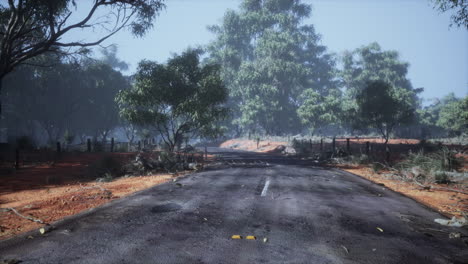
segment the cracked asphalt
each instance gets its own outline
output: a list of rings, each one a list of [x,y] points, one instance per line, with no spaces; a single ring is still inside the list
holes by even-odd
[[[185,176],[177,181],[163,184],[56,223],[54,229],[41,237],[37,231],[0,242],[0,260],[14,259],[27,263],[401,263],[468,263],[467,229],[441,226],[432,220],[444,217],[410,199],[347,172],[313,165],[309,162],[286,157],[210,148],[220,159],[205,171]],[[254,235],[257,240],[231,239],[231,235]],[[462,232],[462,238],[448,239],[451,232]]]

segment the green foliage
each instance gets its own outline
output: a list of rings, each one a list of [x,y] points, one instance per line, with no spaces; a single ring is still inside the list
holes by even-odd
[[[431,0],[434,4],[434,8],[438,9],[441,12],[446,12],[453,9],[454,13],[451,17],[451,22],[450,26],[456,25],[459,27],[465,26],[468,30],[468,4],[466,0]]]
[[[114,70],[109,66],[98,61],[91,61],[68,63],[63,62],[60,58],[45,56],[34,59],[40,64],[47,61],[54,66],[44,67],[21,66],[13,73],[5,78],[4,86],[6,110],[4,116],[4,123],[7,127],[19,129],[13,133],[19,134],[32,129],[38,134],[45,130],[49,142],[53,143],[61,139],[65,135],[79,137],[90,136],[104,138],[119,122],[118,109],[114,99],[118,91],[129,87],[129,81],[119,72]]]
[[[239,11],[226,11],[221,25],[209,27],[217,37],[209,46],[210,60],[220,64],[222,68],[221,74],[224,81],[229,90],[230,97],[229,104],[233,111],[232,122],[233,130],[252,133],[263,132],[272,135],[276,135],[300,131],[301,123],[297,113],[301,95],[307,88],[324,96],[329,96],[329,90],[337,87],[334,77],[334,61],[332,56],[326,53],[326,47],[319,45],[320,38],[312,25],[303,25],[302,21],[310,16],[311,7],[298,1],[268,0],[262,1],[244,0],[241,5]]]
[[[306,124],[312,132],[319,130],[323,127],[326,126],[339,123],[342,114],[341,109],[342,97],[340,89],[331,89],[326,97],[317,92],[311,89],[306,89],[301,97],[302,102],[301,106],[297,109],[298,114],[301,119],[302,123]]]
[[[388,83],[381,81],[370,81],[364,89],[359,92],[356,97],[357,107],[357,115],[354,121],[354,126],[364,126],[376,128],[378,129],[387,142],[394,127],[399,124],[406,124],[413,120],[413,116],[415,110],[410,103],[399,98],[397,92]]]
[[[367,46],[364,46],[351,52],[345,52],[342,58],[343,69],[340,73],[342,82],[346,90],[342,105],[344,115],[342,117],[343,124],[353,125],[358,109],[356,98],[367,85],[371,81],[384,81],[392,87],[391,97],[398,101],[400,105],[411,105],[414,109],[418,108],[419,102],[417,94],[423,91],[422,87],[414,90],[407,76],[409,64],[405,62],[400,61],[398,51],[383,51],[378,43],[372,43]]]
[[[0,35],[0,80],[15,68],[28,60],[48,52],[63,53],[86,52],[88,47],[97,45],[123,28],[129,28],[134,36],[141,37],[153,26],[153,21],[159,12],[164,6],[161,0],[136,0],[132,1],[124,0],[104,0],[94,1],[88,6],[84,5],[84,1],[66,0],[25,0],[21,1],[0,1],[0,24],[2,28],[8,29]],[[71,35],[70,32],[93,30],[99,28],[103,35],[87,42],[78,37],[77,39],[63,37]],[[78,14],[77,10],[83,5],[87,8],[82,14]],[[69,39],[68,43],[63,39]],[[75,19],[69,19],[70,16]]]
[[[158,132],[171,151],[185,138],[193,136],[210,137],[218,134],[216,123],[222,120],[226,116],[227,110],[224,104],[227,98],[227,91],[222,82],[217,65],[211,64],[200,66],[199,60],[200,50],[189,50],[180,55],[176,55],[165,64],[159,64],[155,62],[145,61],[140,62],[135,79],[135,85],[131,90],[121,90],[116,99],[120,107],[120,115],[125,119],[134,124],[153,127]]]
[[[441,127],[448,130],[452,135],[460,135],[463,133],[468,135],[468,95],[464,99],[450,102],[442,107],[439,114],[439,118],[436,124]]]
[[[433,176],[438,173],[446,171],[455,171],[459,168],[461,164],[461,160],[455,156],[455,153],[446,148],[442,148],[441,150],[435,152],[429,153],[425,153],[421,151],[416,153],[411,153],[402,161],[396,164],[395,167],[400,170],[407,170],[411,171],[411,169],[416,167],[423,171],[425,176]]]

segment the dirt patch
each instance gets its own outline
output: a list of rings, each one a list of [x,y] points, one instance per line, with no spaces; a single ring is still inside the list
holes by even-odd
[[[286,142],[282,142],[266,140],[261,140],[258,145],[258,149],[257,146],[257,141],[255,140],[241,139],[232,139],[221,143],[220,147],[223,148],[228,148],[242,150],[257,152],[267,153],[269,152],[273,152],[280,146],[286,146],[289,144]]]
[[[24,167],[14,174],[1,176],[0,195],[0,208],[14,208],[22,215],[40,220],[46,223],[52,223],[65,217],[79,213],[85,210],[99,206],[113,200],[130,194],[171,180],[174,176],[170,174],[159,174],[147,176],[117,178],[111,182],[97,182],[85,177],[87,166],[104,154],[90,154],[67,158],[53,165],[47,164],[41,164],[34,166]],[[23,218],[11,211],[0,210],[0,240],[6,239],[19,234],[44,226]],[[123,154],[113,153],[114,157],[125,159],[132,158],[135,154]]]
[[[362,177],[378,184],[383,184],[388,188],[394,191],[405,195],[421,203],[438,211],[447,217],[458,216],[462,216],[462,213],[468,213],[468,195],[456,192],[436,190],[425,190],[418,185],[396,179],[392,179],[387,176],[388,170],[387,172],[383,171],[380,173],[376,173],[369,167],[362,165],[348,165],[335,165],[333,166]],[[458,186],[449,185],[443,184],[434,184],[434,187],[450,188],[458,190],[463,190]]]

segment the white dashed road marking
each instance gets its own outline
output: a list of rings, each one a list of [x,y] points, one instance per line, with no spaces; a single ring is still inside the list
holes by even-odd
[[[270,182],[269,178],[267,181],[266,179],[266,182],[261,194],[261,196],[266,196],[266,195]]]

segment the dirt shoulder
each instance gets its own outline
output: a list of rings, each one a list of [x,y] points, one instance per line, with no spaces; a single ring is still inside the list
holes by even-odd
[[[432,190],[426,190],[419,185],[408,182],[402,181],[398,179],[392,179],[388,171],[383,171],[379,173],[375,173],[370,167],[361,165],[341,165],[337,164],[332,166],[359,176],[378,184],[383,184],[388,188],[411,198],[435,210],[448,217],[457,216],[462,216],[462,214],[468,212],[468,195],[454,191]],[[433,184],[431,185],[437,188],[446,188],[455,190],[464,191],[458,186],[443,184]]]
[[[98,182],[84,178],[89,164],[99,158],[101,154],[92,154],[68,158],[55,164],[40,164],[33,166],[24,167],[12,174],[1,176],[0,193],[0,241],[41,227],[45,224],[37,223],[20,216],[8,208],[13,208],[20,214],[26,217],[35,219],[45,223],[52,223],[61,219],[104,204],[111,201],[171,180],[178,176],[189,173],[188,171],[177,174],[157,174],[145,176],[138,176],[117,178],[110,182]],[[135,155],[114,153],[117,158],[128,159]]]

